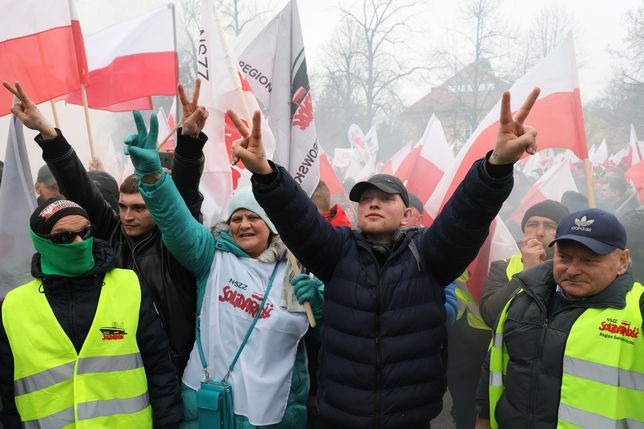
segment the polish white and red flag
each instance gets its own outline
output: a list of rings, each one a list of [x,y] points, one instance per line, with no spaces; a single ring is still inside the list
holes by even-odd
[[[612,167],[618,166],[619,165],[626,161],[629,155],[629,149],[631,148],[623,148],[609,156],[608,162],[607,164]],[[627,166],[628,168],[628,164],[626,164]]]
[[[480,296],[483,286],[488,274],[491,263],[498,260],[507,259],[520,252],[514,237],[498,214],[490,226],[489,234],[481,248],[477,256],[467,269],[469,276],[467,282],[468,289],[478,304]]]
[[[210,138],[204,148],[205,156],[205,163],[200,185],[200,191],[204,196],[202,207],[205,226],[210,227],[223,219],[229,202],[235,189],[241,186],[250,186],[250,173],[241,162],[231,167],[231,144],[242,137],[226,113],[229,108],[237,113],[247,126],[252,127],[252,114],[260,108],[248,82],[241,72],[231,51],[222,26],[215,11],[212,0],[201,0],[201,28],[198,40],[198,74],[202,82],[199,103],[207,108],[209,116],[203,131]],[[275,148],[275,140],[266,120],[262,116],[262,137],[267,158],[272,158]]]
[[[521,225],[521,221],[526,211],[534,205],[547,199],[561,202],[561,198],[565,192],[570,191],[579,192],[573,177],[570,166],[570,162],[566,159],[560,159],[561,162],[551,167],[526,193],[522,198],[518,209],[512,214],[511,218],[517,225]]]
[[[83,44],[83,38],[73,0],[22,0],[6,2],[0,22],[0,79],[13,83],[19,81],[34,103],[47,101],[79,89],[81,83],[87,83],[87,64]],[[12,95],[7,91],[0,91],[0,116],[9,114],[12,103]]]
[[[541,88],[540,96],[533,106],[526,122],[538,131],[538,149],[559,148],[571,149],[580,159],[587,159],[588,153],[572,37],[570,34],[565,41],[536,66],[521,78],[510,88],[511,98],[511,110],[516,111],[536,86]],[[445,174],[425,206],[425,210],[431,217],[435,218],[460,184],[474,162],[482,157],[494,147],[499,124],[499,116],[501,104],[500,99],[479,125],[458,154],[452,166]],[[477,256],[468,269],[471,275],[468,284],[471,294],[478,300],[482,286],[494,256],[501,253],[493,246],[511,247],[505,232],[507,228],[501,228],[499,216],[490,228],[490,233]]]
[[[545,59],[517,81],[510,89],[512,111],[516,111],[535,87],[541,87],[541,95],[532,108],[526,123],[534,127],[538,132],[537,142],[539,151],[550,148],[564,148],[572,150],[580,159],[587,159],[588,153],[572,37],[569,35],[565,41],[548,55]],[[425,207],[431,217],[435,218],[461,182],[469,169],[476,160],[481,158],[494,147],[499,123],[499,116],[501,101],[499,100],[482,121],[456,157],[452,166],[444,175]]]
[[[626,171],[625,176],[633,185],[637,191],[640,202],[644,202],[644,160],[639,162],[631,167]]]
[[[404,146],[391,158],[382,165],[380,169],[380,173],[394,175],[408,156],[413,149],[414,145],[413,147],[410,142]]]
[[[239,65],[250,85],[254,94],[265,109],[270,127],[275,137],[276,145],[273,160],[284,167],[309,195],[315,190],[320,177],[319,150],[316,127],[313,112],[312,94],[309,81],[299,14],[296,0],[290,0],[284,7],[247,45],[239,50]]]
[[[175,95],[178,78],[178,64],[174,31],[174,5],[168,4],[144,16],[108,27],[101,31],[85,37],[85,44],[89,69],[89,82],[86,89],[88,105],[91,108],[113,111],[124,111],[148,109],[152,108],[151,96],[165,95],[170,96]],[[66,103],[83,105],[80,90],[65,97]]]
[[[592,153],[589,159],[594,166],[607,166],[609,159],[607,144],[605,139],[602,139],[600,144]]]
[[[176,96],[168,114],[166,114],[164,108],[160,107],[157,114],[159,126],[158,145],[162,145],[157,149],[160,151],[172,152],[176,147],[175,135],[170,136],[164,143],[163,141],[174,128],[176,124],[175,122],[176,102]]]
[[[627,168],[630,168],[644,159],[641,152],[633,123],[630,126],[630,135],[628,153],[626,163]]]
[[[345,193],[343,186],[337,175],[335,169],[328,158],[327,154],[322,149],[320,145],[320,179],[326,184],[329,189],[331,198],[339,196],[343,196]]]
[[[445,171],[450,167],[454,161],[454,156],[446,138],[441,122],[437,119],[435,115],[432,115],[419,142],[419,150],[412,168],[407,177],[398,176],[406,185],[408,191],[415,194],[425,204],[443,176]],[[433,220],[424,210],[423,215],[423,225],[430,225]]]

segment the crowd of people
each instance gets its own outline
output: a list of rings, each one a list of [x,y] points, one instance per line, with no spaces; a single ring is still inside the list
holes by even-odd
[[[203,226],[199,188],[204,159],[206,110],[198,104],[198,85],[191,100],[180,86],[183,115],[171,164],[161,160],[157,149],[158,121],[153,113],[148,127],[139,112],[133,112],[136,131],[123,144],[135,171],[120,184],[103,171],[88,172],[60,130],[53,127],[19,85],[3,84],[18,100],[11,110],[25,126],[39,133],[35,139],[46,165],[39,170],[35,185],[39,203],[27,224],[36,251],[32,263],[33,280],[10,291],[1,306],[0,343],[0,419],[5,427],[206,428],[427,428],[442,410],[444,394],[449,387],[456,428],[644,427],[644,341],[641,337],[644,294],[642,285],[644,212],[615,172],[602,179],[601,208],[590,208],[580,193],[562,201],[544,200],[527,209],[518,228],[519,254],[492,263],[478,301],[468,291],[469,268],[514,186],[514,163],[537,150],[537,132],[525,123],[540,91],[536,88],[513,115],[508,92],[503,95],[499,130],[493,150],[475,163],[431,226],[422,226],[423,203],[396,177],[381,173],[353,185],[348,194],[356,209],[331,204],[328,187],[321,181],[310,199],[284,168],[265,157],[259,111],[247,126],[232,110],[227,114],[242,138],[231,146],[234,155],[252,174],[251,187],[236,190],[220,223]]]

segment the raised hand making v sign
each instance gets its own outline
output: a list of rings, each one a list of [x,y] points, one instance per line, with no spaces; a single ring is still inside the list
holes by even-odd
[[[318,396],[321,418],[331,427],[356,427],[387,426],[392,417],[380,409],[379,398],[390,397],[397,405],[396,427],[422,427],[440,412],[446,367],[440,356],[445,343],[443,288],[464,272],[478,253],[488,234],[490,225],[512,188],[512,165],[525,154],[536,152],[536,130],[524,124],[541,91],[535,88],[513,115],[508,91],[502,97],[496,143],[491,156],[475,161],[430,228],[400,230],[401,222],[408,212],[409,198],[405,186],[394,176],[379,174],[356,184],[349,193],[349,198],[357,204],[357,229],[333,228],[320,214],[308,196],[284,168],[268,160],[263,145],[259,111],[253,116],[252,128],[244,124],[234,112],[227,113],[243,138],[232,145],[232,152],[252,173],[253,194],[277,229],[283,241],[299,261],[325,283],[324,323],[333,328],[323,331],[318,372]],[[377,412],[367,416],[339,404],[354,403]],[[428,399],[419,407],[416,393],[421,390]],[[358,367],[363,377],[354,377]]]
[[[188,99],[182,84],[178,83],[178,89],[179,99],[182,105],[182,109],[183,113],[182,118],[182,122],[183,126],[181,132],[183,135],[187,135],[195,137],[199,135],[205,125],[208,114],[207,110],[202,105],[201,108],[198,104],[200,93],[201,79],[197,78],[195,82],[192,99]]]
[[[512,115],[511,104],[511,100],[509,91],[504,92],[502,98],[499,121],[500,125],[497,135],[496,145],[492,155],[488,161],[492,164],[499,165],[516,163],[525,153],[534,154],[537,148],[536,141],[537,131],[524,123],[530,112],[540,93],[540,88],[534,88],[515,115]]]
[[[37,106],[27,95],[19,82],[15,82],[15,87],[10,84],[6,81],[3,81],[3,86],[15,96],[18,100],[11,109],[12,113],[17,116],[26,127],[33,130],[39,131],[45,139],[51,139],[56,138],[57,134],[54,127],[39,110]]]
[[[540,93],[540,88],[534,88],[514,116],[511,109],[511,97],[508,90],[503,93],[499,120],[500,124],[495,147],[493,153],[488,160],[489,164],[498,165],[513,164],[520,160],[524,153],[535,154],[537,147],[536,139],[537,131],[524,123]],[[266,158],[261,135],[261,118],[259,110],[253,116],[252,131],[243,123],[235,112],[229,110],[227,113],[243,139],[232,144],[232,151],[234,156],[243,162],[247,169],[253,173],[264,174],[269,174],[272,170]]]

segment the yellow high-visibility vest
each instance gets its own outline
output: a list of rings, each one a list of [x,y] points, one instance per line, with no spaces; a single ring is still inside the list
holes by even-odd
[[[475,300],[469,291],[466,283],[469,276],[467,272],[462,275],[456,281],[456,288],[455,292],[458,300],[458,308],[457,319],[460,319],[467,309],[467,321],[470,327],[482,330],[492,330],[481,317],[479,307]],[[509,258],[506,270],[506,274],[509,281],[512,276],[523,271],[522,254],[516,254]]]
[[[573,325],[567,339],[563,361],[563,370],[557,428],[572,428],[597,429],[611,427],[644,427],[644,357],[644,340],[642,336],[642,316],[640,308],[640,301],[644,288],[641,284],[635,283],[626,296],[626,306],[622,308],[590,308],[584,311]],[[504,308],[491,344],[489,391],[491,428],[498,428],[495,413],[496,406],[503,392],[509,357],[503,339],[503,330],[512,298]]]
[[[467,287],[466,280],[462,280],[460,278],[455,281],[456,285],[455,293],[456,293],[458,304],[458,308],[457,319],[460,319],[467,309],[467,322],[469,326],[475,329],[486,330],[491,330],[483,320],[480,314],[478,305]]]
[[[508,280],[511,280],[514,275],[523,272],[524,266],[522,260],[522,254],[521,253],[513,255],[509,258],[507,267],[506,268],[506,273]]]
[[[146,374],[136,339],[141,299],[141,289],[136,275],[132,270],[114,269],[106,274],[93,322],[79,354],[58,322],[44,294],[39,291],[41,280],[35,280],[19,287],[8,293],[3,304],[2,318],[14,359],[14,382],[16,406],[25,427],[46,428],[152,428],[152,412],[149,402]]]

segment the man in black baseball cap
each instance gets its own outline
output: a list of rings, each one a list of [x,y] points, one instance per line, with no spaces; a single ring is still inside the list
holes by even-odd
[[[399,230],[401,223],[404,224],[411,214],[409,207],[409,198],[406,188],[397,177],[385,174],[376,174],[366,181],[360,182],[354,185],[349,194],[349,199],[358,203],[357,218],[358,227],[369,242],[376,245],[374,253],[381,263],[389,256],[390,251],[397,246],[398,241],[392,238],[395,232]]]
[[[641,378],[642,370],[637,365],[644,351],[641,335],[644,306],[644,287],[635,281],[629,268],[630,257],[625,229],[614,215],[599,209],[591,208],[572,213],[560,221],[553,243],[554,258],[513,277],[520,289],[505,308],[496,323],[494,341],[479,384],[478,404],[484,416],[494,416],[498,427],[525,427],[538,420],[545,428],[563,424],[573,427],[589,427],[591,422],[602,422],[600,426],[616,426],[618,421],[642,423],[641,402],[634,399],[643,390],[635,383],[623,381]],[[527,398],[541,398],[536,408]]]
[[[376,174],[366,181],[359,182],[353,186],[350,192],[350,198],[352,201],[359,202],[362,194],[366,189],[373,187],[377,188],[386,193],[391,194],[399,194],[406,208],[409,206],[409,198],[407,190],[398,177],[386,174]]]
[[[463,273],[477,254],[488,233],[490,224],[512,189],[512,166],[526,152],[535,153],[537,131],[523,124],[540,92],[536,88],[513,115],[509,92],[504,93],[495,148],[485,158],[475,162],[437,216],[431,227],[407,231],[400,230],[401,221],[409,215],[409,198],[400,181],[388,176],[376,176],[352,189],[350,198],[358,202],[358,231],[342,227],[335,228],[320,216],[317,209],[297,182],[285,169],[267,160],[262,139],[260,111],[255,113],[251,131],[232,110],[226,113],[244,138],[232,146],[232,151],[253,175],[251,180],[255,197],[274,223],[284,242],[302,264],[325,283],[324,328],[321,338],[318,392],[321,419],[316,422],[318,429],[350,429],[367,428],[414,429],[427,428],[431,420],[441,412],[445,383],[447,334],[445,329],[444,288]]]

